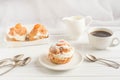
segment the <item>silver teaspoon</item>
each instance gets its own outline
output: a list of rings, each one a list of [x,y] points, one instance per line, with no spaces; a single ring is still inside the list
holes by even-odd
[[[8,65],[13,65],[14,62],[20,60],[22,57],[23,59],[24,54],[20,54],[18,55],[17,55],[12,58],[7,58],[0,60],[0,68]]]
[[[88,55],[87,53],[86,57],[89,61],[94,62],[99,61],[104,63],[110,67],[112,67],[116,69],[118,69],[120,67],[120,63],[119,65],[117,62],[105,59],[101,58],[96,58],[96,57],[92,55]]]
[[[19,60],[15,61],[15,64],[13,64],[12,68],[11,68],[4,72],[0,74],[0,76],[1,76],[7,73],[13,69],[17,66],[24,66],[28,64],[31,60],[31,59],[32,58],[28,57],[23,60]]]

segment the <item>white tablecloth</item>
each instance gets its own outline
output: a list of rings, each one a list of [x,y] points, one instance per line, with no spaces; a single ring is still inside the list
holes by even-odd
[[[4,45],[3,47],[1,44],[0,53],[0,59],[3,59],[9,57],[13,57],[14,55],[23,53],[25,56],[25,57],[29,56],[32,57],[32,61],[27,65],[23,67],[17,67],[5,75],[1,76],[0,75],[0,80],[42,80],[40,79],[49,80],[67,80],[65,79],[74,80],[96,80],[100,79],[105,80],[105,79],[114,80],[119,80],[120,78],[120,69],[116,69],[99,64],[95,62],[96,63],[90,63],[85,61],[80,65],[81,66],[72,70],[66,71],[56,71],[50,70],[46,68],[39,64],[38,64],[37,60],[41,53],[49,52],[48,51],[48,50],[51,44],[52,43],[56,41],[61,38],[57,35],[52,36],[51,34],[51,42],[48,44],[41,45],[37,46],[31,46],[23,47],[9,48]],[[113,60],[119,63],[120,63],[120,45],[116,47],[105,50],[100,51],[91,49],[90,45],[88,43],[88,39],[86,34],[85,34],[77,41],[70,41],[73,46],[77,49],[79,50],[82,55],[89,54],[89,53],[97,56],[100,57]],[[109,28],[114,31],[117,37],[118,36],[120,39],[120,28],[113,27]],[[63,36],[65,35],[60,35]],[[2,40],[1,41],[2,43]]]

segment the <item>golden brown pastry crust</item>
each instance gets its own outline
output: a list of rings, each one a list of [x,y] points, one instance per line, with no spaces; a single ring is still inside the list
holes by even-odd
[[[13,27],[11,27],[9,32],[8,35],[15,36],[16,35],[23,36],[27,34],[27,29],[24,27],[19,23],[17,24]],[[21,41],[15,38],[11,38],[8,36],[7,35],[7,40],[16,41]]]
[[[24,27],[19,23],[15,25],[15,27],[10,28],[10,30],[8,34],[12,35],[13,36],[16,34],[21,36],[27,34],[27,29]]]
[[[41,24],[36,24],[29,34],[27,36],[28,40],[33,41],[33,40],[37,40],[37,38],[33,38],[38,34],[36,33],[40,33],[44,35],[39,36],[39,39],[48,38],[48,36],[43,36],[48,33],[47,29]]]
[[[64,64],[70,62],[70,61],[72,57],[61,59],[58,58],[53,56],[53,54],[49,54],[48,57],[50,60],[52,62],[56,64]]]

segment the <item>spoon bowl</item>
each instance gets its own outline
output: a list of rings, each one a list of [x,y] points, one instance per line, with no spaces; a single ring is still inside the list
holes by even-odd
[[[86,57],[89,61],[93,62],[97,61],[97,58],[95,56],[91,55],[88,55],[87,53]]]
[[[22,57],[23,59],[24,54],[20,54],[13,57],[14,62],[15,61],[20,60]]]
[[[31,60],[31,58],[29,57],[25,58],[23,61],[23,65],[27,65]]]

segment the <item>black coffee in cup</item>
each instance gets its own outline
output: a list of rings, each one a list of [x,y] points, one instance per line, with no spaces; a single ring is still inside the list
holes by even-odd
[[[112,35],[112,34],[106,31],[94,31],[90,33],[93,35],[99,37],[108,37]]]

